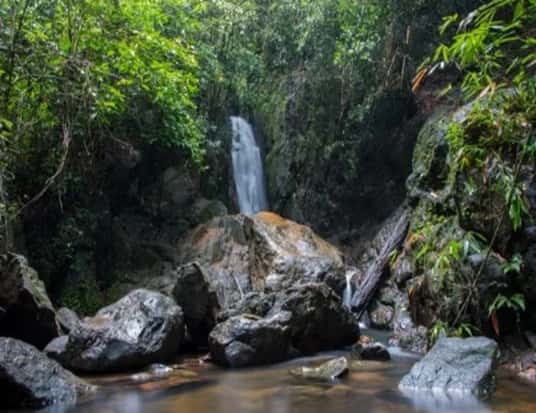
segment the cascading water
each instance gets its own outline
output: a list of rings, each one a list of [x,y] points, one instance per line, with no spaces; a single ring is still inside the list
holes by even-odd
[[[232,152],[233,176],[237,193],[240,212],[245,214],[252,215],[260,211],[267,210],[268,206],[265,185],[265,181],[261,153],[256,141],[251,125],[244,119],[240,117],[231,117],[232,130],[233,134],[232,147]]]
[[[346,285],[345,289],[343,293],[343,303],[347,308],[351,308],[352,290],[351,278],[355,275],[355,271],[347,271],[345,275],[346,275]]]

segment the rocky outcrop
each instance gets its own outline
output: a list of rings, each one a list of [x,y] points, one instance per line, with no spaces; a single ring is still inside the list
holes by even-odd
[[[320,238],[309,228],[284,219],[272,213],[262,212],[253,217],[240,215],[220,217],[198,227],[179,243],[180,261],[184,263],[196,261],[205,269],[209,283],[216,293],[221,307],[227,308],[238,302],[244,295],[252,291],[265,292],[275,292],[283,290],[294,285],[312,282],[324,282],[336,288],[339,292],[344,283],[345,266],[341,254],[336,248]]]
[[[81,398],[94,390],[93,386],[78,378],[55,362],[47,357],[33,346],[15,339],[0,337],[0,386],[2,390],[2,408],[12,409],[17,408],[28,408],[37,409],[56,403],[66,405],[71,405]]]
[[[259,364],[284,360],[292,355],[305,355],[338,348],[354,343],[360,334],[357,320],[349,310],[342,304],[340,299],[329,287],[322,283],[310,283],[293,287],[275,294],[265,294],[253,293],[249,294],[235,306],[221,314],[219,318],[224,320],[214,328],[209,337],[209,346],[213,359],[218,363],[232,367]],[[274,336],[273,343],[270,338],[270,331]]]
[[[399,387],[403,391],[440,393],[452,397],[461,397],[472,395],[483,398],[488,397],[495,389],[495,379],[494,375],[498,353],[497,343],[492,340],[482,337],[464,339],[456,338],[441,338],[424,358],[415,364],[409,373],[401,381]]]
[[[23,256],[14,254],[0,255],[0,307],[4,315],[0,318],[0,335],[17,338],[32,344],[41,349],[51,340],[59,335],[59,328],[56,322],[56,312],[48,296],[44,285],[33,268],[29,266],[27,259]]]
[[[83,372],[104,372],[125,370],[170,360],[177,354],[184,336],[184,324],[182,311],[172,299],[159,293],[143,290],[135,290],[117,302],[102,309],[93,317],[83,319],[68,335],[57,338],[50,343],[45,350],[48,355],[57,360],[66,368]]]
[[[198,344],[206,344],[208,335],[215,325],[215,321],[219,308],[216,296],[209,285],[207,277],[203,269],[196,262],[179,267],[177,271],[175,284],[171,293],[172,296],[183,311],[186,325],[190,336],[193,341]]]
[[[241,367],[266,364],[285,360],[289,354],[290,337],[288,325],[290,313],[280,313],[270,317],[264,318],[245,314],[240,316],[232,317],[216,326],[209,336],[209,348],[213,360],[222,365],[232,367]]]

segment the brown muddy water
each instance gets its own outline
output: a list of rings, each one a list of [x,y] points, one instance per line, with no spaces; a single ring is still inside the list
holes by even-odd
[[[90,378],[92,382],[101,386],[95,398],[71,408],[55,407],[43,410],[48,413],[139,413],[143,412],[166,413],[222,413],[263,412],[284,413],[291,412],[323,413],[356,412],[389,413],[422,412],[467,413],[473,412],[484,413],[498,412],[519,413],[536,413],[536,386],[518,381],[500,374],[498,378],[498,388],[491,400],[483,402],[468,398],[456,401],[434,397],[404,395],[397,388],[398,382],[416,361],[415,357],[394,350],[391,362],[356,362],[346,377],[327,383],[311,382],[291,376],[288,369],[303,365],[314,366],[332,357],[350,354],[346,352],[333,352],[267,367],[238,370],[225,370],[200,361],[197,357],[185,359],[168,374],[160,378],[127,375]]]

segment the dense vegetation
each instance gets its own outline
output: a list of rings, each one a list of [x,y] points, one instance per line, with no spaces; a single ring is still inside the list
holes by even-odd
[[[140,152],[165,154],[182,167],[201,175],[209,196],[229,202],[226,159],[228,155],[227,117],[236,112],[252,118],[265,139],[270,190],[274,209],[301,220],[330,235],[355,228],[367,220],[381,220],[403,200],[410,159],[417,132],[428,112],[417,106],[416,95],[433,110],[440,98],[452,105],[477,99],[465,120],[448,125],[448,184],[440,207],[420,204],[406,245],[419,272],[431,274],[443,299],[438,300],[436,315],[427,323],[436,337],[441,331],[463,334],[491,328],[500,333],[499,310],[509,308],[520,318],[529,301],[522,286],[526,277],[515,235],[502,243],[504,226],[517,236],[530,218],[523,180],[536,160],[535,132],[536,4],[535,0],[491,0],[470,13],[481,1],[370,0],[364,1],[338,0],[228,0],[0,0],[0,224],[2,249],[11,248],[16,232],[23,232],[34,263],[49,285],[60,285],[68,272],[84,273],[89,259],[80,256],[79,249],[98,250],[100,225],[101,204],[116,214],[135,198],[117,184],[117,157],[137,166]],[[99,279],[83,277],[84,294],[69,291],[59,300],[84,311],[96,310],[104,300],[95,294],[116,282],[113,268],[107,268]],[[508,277],[481,297],[479,286],[486,263],[497,256]],[[475,272],[465,272],[468,257],[476,253],[486,256]],[[139,177],[161,174],[159,160],[136,171]],[[496,201],[499,210],[477,210],[482,199]],[[455,197],[462,192],[474,195],[470,204]],[[483,213],[480,217],[468,216],[463,208]],[[364,183],[368,171],[381,171]]]

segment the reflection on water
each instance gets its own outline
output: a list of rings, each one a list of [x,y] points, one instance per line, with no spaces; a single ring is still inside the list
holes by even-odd
[[[362,361],[351,363],[351,372],[347,377],[328,383],[308,382],[288,374],[289,369],[298,365],[317,365],[328,358],[338,356],[345,353],[338,352],[313,358],[297,360],[275,366],[237,371],[227,371],[208,365],[200,365],[195,361],[173,371],[170,375],[142,383],[126,379],[126,376],[102,379],[93,381],[102,385],[102,390],[96,398],[69,409],[49,408],[45,413],[131,413],[146,412],[165,413],[169,412],[216,413],[264,412],[279,413],[296,412],[319,413],[357,412],[386,413],[427,412],[452,413],[480,413],[511,412],[527,413],[536,411],[536,392],[534,387],[500,377],[498,391],[490,401],[483,402],[469,398],[454,400],[442,397],[419,394],[402,393],[396,389],[399,381],[416,360],[404,354],[394,355],[393,360],[387,363]]]

